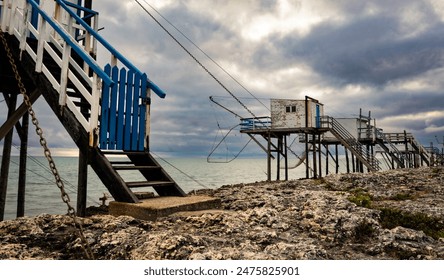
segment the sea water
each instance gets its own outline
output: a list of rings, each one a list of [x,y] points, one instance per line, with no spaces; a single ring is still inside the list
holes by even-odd
[[[186,193],[199,189],[214,189],[226,185],[263,181],[267,179],[267,158],[239,158],[230,162],[209,163],[206,158],[157,158],[157,160],[168,173]],[[27,169],[25,203],[25,216],[35,216],[43,213],[54,214],[67,214],[67,207],[61,199],[61,193],[56,184],[45,157],[30,157],[27,161]],[[78,171],[78,157],[54,157],[54,161],[64,184],[65,189],[70,198],[72,207],[76,207]],[[16,217],[17,194],[19,170],[19,157],[11,156],[4,220],[12,219]],[[87,206],[98,206],[102,203],[99,199],[105,194],[112,200],[109,192],[89,166],[88,177]],[[305,164],[289,170],[289,179],[297,179],[305,177]],[[128,181],[137,181],[141,180],[140,172],[128,172],[122,176]],[[275,162],[273,160],[272,179],[276,178]],[[281,169],[281,179],[285,178],[284,173]],[[289,163],[290,168],[292,163]]]

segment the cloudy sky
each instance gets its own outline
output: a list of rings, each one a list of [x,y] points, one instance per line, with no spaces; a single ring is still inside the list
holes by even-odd
[[[427,147],[432,141],[437,146],[436,135],[442,143],[444,132],[444,2],[440,0],[372,0],[366,1],[344,0],[216,1],[188,0],[138,0],[152,13],[235,95],[258,115],[269,114],[261,103],[268,106],[270,98],[302,99],[307,95],[317,99],[324,104],[325,113],[335,117],[357,117],[360,107],[366,115],[370,111],[378,126],[386,132],[410,132]],[[150,77],[167,95],[166,99],[154,98],[152,109],[152,150],[165,155],[206,157],[224,133],[219,128],[227,129],[236,124],[237,119],[209,101],[209,96],[217,96],[217,99],[245,117],[250,115],[151,19],[135,0],[94,0],[93,8],[100,13],[101,34],[117,49]],[[39,102],[36,106],[46,132],[57,148],[74,148],[73,143],[43,103]],[[240,83],[232,79],[153,11],[147,4],[148,2]],[[248,140],[245,136],[232,132],[228,145],[234,154]],[[99,60],[106,64],[108,58],[99,55]],[[257,147],[251,142],[251,153]],[[254,99],[244,88],[259,99]]]

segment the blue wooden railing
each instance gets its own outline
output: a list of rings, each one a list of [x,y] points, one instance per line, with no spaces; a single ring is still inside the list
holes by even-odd
[[[248,130],[263,129],[267,129],[271,128],[271,118],[267,116],[265,117],[264,117],[244,118],[240,119],[241,123],[240,122],[241,130]]]

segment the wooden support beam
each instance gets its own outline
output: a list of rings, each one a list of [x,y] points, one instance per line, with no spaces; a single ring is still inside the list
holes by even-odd
[[[313,178],[317,179],[317,164],[316,147],[316,134],[313,133],[312,135],[313,151]]]
[[[279,181],[280,179],[280,162],[282,147],[282,139],[280,135],[277,138],[277,148],[276,152],[277,156],[276,167],[276,180]]]
[[[267,181],[271,181],[271,135],[269,131],[268,136],[267,154]]]
[[[23,102],[15,111],[11,113],[11,114],[5,122],[0,128],[0,140],[2,140],[6,134],[10,131],[13,126],[18,123],[21,117],[26,113],[28,109],[26,105]],[[36,89],[29,94],[29,95],[31,103],[33,103],[38,99],[41,94],[39,93],[41,92]]]
[[[17,203],[17,208],[16,217],[23,217],[25,213],[25,201],[26,179],[27,162],[28,138],[29,118],[29,114],[27,112],[23,115],[21,129],[18,133],[21,141],[20,150],[19,176],[18,182]]]
[[[318,155],[319,161],[318,159],[319,163],[319,178],[322,178],[322,156],[321,139],[321,135],[319,134],[317,135],[318,139]],[[328,158],[328,155],[327,156]]]
[[[338,144],[335,144],[335,151],[336,165],[336,169],[335,171],[337,175],[339,172],[339,166],[338,151]]]
[[[325,161],[326,167],[326,175],[330,174],[329,173],[329,145],[327,145],[329,144],[325,145],[326,149],[326,163]]]
[[[347,173],[350,173],[349,158],[348,152],[347,148],[344,147],[346,159],[346,165]]]
[[[285,135],[284,138],[284,149],[285,165],[285,180],[288,181],[288,157],[287,140],[287,135]]]
[[[10,162],[12,143],[13,135],[13,131],[11,128],[5,137],[3,145],[3,152],[1,165],[0,172],[0,221],[4,221],[4,215],[6,203],[6,198],[9,172]],[[16,107],[17,95],[12,93],[7,101],[8,111],[8,118],[11,116]]]
[[[308,137],[308,133],[305,133],[305,153],[306,169],[306,179],[309,179],[309,148]]]
[[[81,217],[85,217],[86,213],[87,195],[87,188],[88,166],[88,152],[86,148],[85,150],[87,151],[82,151],[82,149],[79,149],[78,173],[78,180],[77,203],[77,215]]]

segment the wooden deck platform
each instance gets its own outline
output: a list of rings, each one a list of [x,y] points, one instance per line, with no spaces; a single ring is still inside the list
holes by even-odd
[[[199,211],[213,209],[219,209],[221,205],[220,199],[208,196],[193,196],[180,197],[174,196],[157,197],[140,200],[140,203],[128,203],[111,201],[109,204],[109,214],[116,216],[124,215],[131,216],[137,219],[155,221],[158,217],[163,217],[180,212]]]

